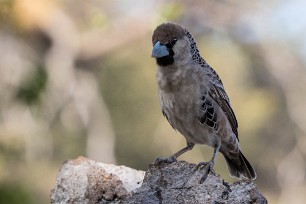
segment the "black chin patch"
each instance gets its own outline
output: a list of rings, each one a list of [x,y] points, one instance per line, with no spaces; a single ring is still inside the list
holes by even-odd
[[[172,65],[174,63],[174,59],[173,56],[169,55],[168,56],[160,57],[162,58],[157,58],[156,61],[159,66],[165,66]]]

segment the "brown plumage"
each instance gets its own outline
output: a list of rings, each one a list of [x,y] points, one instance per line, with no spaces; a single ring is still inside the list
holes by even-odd
[[[218,75],[206,62],[200,55],[195,42],[192,36],[187,29],[175,24],[170,23],[166,23],[158,26],[155,30],[152,37],[153,46],[152,55],[156,60],[158,67],[157,74],[157,78],[162,112],[172,126],[180,132],[186,139],[187,146],[170,157],[165,159],[160,159],[155,163],[164,162],[171,162],[176,161],[176,158],[185,152],[192,149],[195,144],[205,144],[214,147],[214,154],[212,158],[209,162],[201,162],[199,166],[207,166],[208,170],[202,181],[206,178],[207,174],[212,171],[216,154],[220,151],[225,157],[231,176],[242,178],[255,179],[256,175],[251,165],[243,155],[240,150],[238,139],[238,124],[233,110],[221,80]]]
[[[174,24],[171,25],[173,26],[169,26],[169,24],[160,24],[155,30],[153,34],[152,39],[153,45],[158,41],[162,44],[164,44],[168,42],[170,38],[170,40],[175,38],[178,39],[183,38],[183,37],[185,34],[184,30],[181,29],[181,26]]]

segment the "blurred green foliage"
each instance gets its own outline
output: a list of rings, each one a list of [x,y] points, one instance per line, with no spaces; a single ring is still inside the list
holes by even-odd
[[[139,41],[132,51],[129,46],[123,48],[116,54],[106,58],[100,63],[101,90],[110,110],[112,116],[114,128],[117,136],[116,143],[116,152],[118,156],[118,162],[130,166],[142,169],[146,169],[148,164],[153,162],[154,154],[154,148],[149,144],[152,144],[152,136],[158,120],[161,116],[159,109],[159,99],[157,93],[157,88],[154,82],[155,72],[154,61],[146,56],[151,56],[147,44],[151,42]],[[138,123],[143,125],[134,125]],[[132,149],[135,151],[130,151]]]
[[[23,203],[32,204],[36,203],[34,200],[34,198],[31,193],[31,192],[28,187],[16,184],[8,183],[3,183],[1,184],[0,185],[0,203],[7,203],[14,204]]]
[[[39,102],[39,96],[41,95],[45,88],[47,83],[47,73],[44,67],[42,66],[41,66],[36,69],[36,71],[26,78],[24,82],[21,83],[21,85],[17,91],[16,96],[17,100],[19,100],[29,105],[32,105]]]

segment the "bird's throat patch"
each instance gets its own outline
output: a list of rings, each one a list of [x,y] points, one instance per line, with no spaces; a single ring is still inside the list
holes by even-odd
[[[158,58],[157,57],[156,61],[159,66],[165,66],[172,65],[174,63],[174,59],[173,56],[169,55],[164,57]]]

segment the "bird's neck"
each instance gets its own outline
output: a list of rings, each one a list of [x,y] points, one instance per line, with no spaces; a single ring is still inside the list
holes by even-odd
[[[180,83],[182,76],[182,72],[183,70],[178,68],[177,66],[173,64],[174,65],[164,66],[159,66],[158,69],[157,74],[157,78],[158,84],[160,89],[169,90],[171,90]]]
[[[208,68],[209,66],[206,61],[202,58],[199,51],[197,47],[197,45],[193,37],[190,32],[186,29],[183,31],[185,31],[187,38],[187,39],[189,42],[190,47],[190,51],[192,58],[193,62],[197,63],[198,64],[203,67],[207,67]]]

